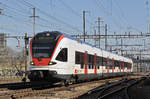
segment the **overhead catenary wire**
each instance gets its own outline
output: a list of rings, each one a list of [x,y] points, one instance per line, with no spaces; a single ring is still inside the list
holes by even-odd
[[[5,14],[2,15],[5,16],[9,18],[18,22],[18,21],[23,22],[25,22],[27,25],[28,23],[32,24],[32,22],[31,21],[27,21],[20,19],[17,18],[13,16]],[[45,25],[39,23],[35,24],[42,27],[46,27],[51,28],[51,26]],[[30,25],[27,26],[30,27]],[[14,31],[14,30],[13,29],[13,31]]]
[[[4,14],[7,10],[8,11],[10,11],[8,12],[14,15],[18,16],[18,15],[23,17],[26,18],[27,18],[27,15],[26,15],[19,10],[15,9],[16,8],[11,7],[6,4],[0,2],[0,4],[4,9]],[[5,10],[6,10],[6,11],[5,11]]]
[[[30,21],[29,20],[29,14],[25,13],[27,14],[21,12],[21,10],[17,10],[16,8],[12,7],[11,6],[0,2],[0,4],[4,9],[3,17],[4,16],[5,16],[16,21],[17,22],[26,22],[27,24],[32,22]],[[43,18],[39,17],[39,20],[44,22],[46,22],[42,24],[40,23],[42,22],[35,24],[42,27],[46,27],[50,29],[55,28],[54,24],[53,26],[52,23],[50,21]],[[47,23],[51,25],[46,25],[44,24]]]
[[[103,5],[100,0],[94,0],[94,2],[100,10],[102,8],[104,10],[101,10],[105,13],[104,14],[110,17],[115,25],[116,25],[117,28],[122,29],[123,27],[120,22],[116,22],[118,21],[113,17],[111,13],[109,13]]]
[[[71,7],[66,3],[62,0],[58,0],[69,10],[71,10],[69,11],[78,17],[82,18],[82,14],[80,14]],[[87,23],[94,25],[94,24],[87,19],[86,18]]]
[[[6,16],[13,19],[13,20],[16,20],[15,16],[17,17],[18,15],[19,14],[19,16],[24,16],[25,18],[28,18],[29,17],[29,15],[27,15],[26,16],[17,12],[16,10],[14,11],[14,9],[11,7],[7,5],[5,6],[9,10],[12,10],[8,12],[10,13],[13,14],[13,15],[8,15],[8,14],[7,15],[5,14],[5,16]],[[50,28],[50,25],[49,26],[44,24],[39,24],[39,22],[37,25],[41,26],[41,27],[47,27]],[[45,21],[46,19],[45,20],[42,18],[40,17],[39,20],[47,23],[50,24],[51,22],[50,21],[47,21],[47,22]],[[31,8],[31,5],[27,7],[29,7]],[[20,1],[20,0],[16,0],[16,1]],[[55,28],[53,24],[53,28]],[[14,12],[14,13],[11,13],[11,12]],[[27,5],[25,5],[26,7]],[[15,16],[13,16],[14,14]],[[58,27],[58,25],[56,27]],[[65,28],[64,30],[66,30]],[[22,3],[25,4],[25,3]],[[17,21],[18,22],[18,20]],[[52,24],[51,25],[52,26]],[[5,5],[5,4],[4,4]],[[15,14],[16,14],[16,15]],[[24,20],[24,19],[23,19]],[[48,23],[49,22],[49,23]],[[51,27],[52,28],[52,27]]]
[[[114,2],[118,8],[118,9],[120,13],[120,14],[119,18],[122,19],[127,26],[130,26],[130,29],[134,30],[138,32],[142,32],[142,31],[130,24],[125,15],[124,11],[123,10],[117,1],[118,0],[114,0]]]
[[[113,16],[115,15],[111,13],[113,13],[112,10],[114,8],[111,8],[111,12],[108,12],[106,8],[103,6],[102,1],[103,0],[94,0],[95,3],[98,7],[104,9],[102,10],[104,13],[105,14],[111,18],[115,26],[116,24],[117,28],[121,29],[119,30],[126,29],[128,28],[124,27],[123,23],[118,22],[116,19],[118,16],[120,20],[124,20],[120,22],[124,22],[127,26],[130,26],[130,29],[134,30],[138,32],[141,32],[141,30],[137,29],[137,28],[130,24],[129,23],[127,19],[126,20],[125,15],[122,9],[119,5],[117,1],[115,0],[114,1],[114,2],[118,8],[120,13],[120,15],[116,16],[117,15]]]
[[[54,16],[51,15],[51,14],[44,11],[43,11],[37,7],[30,3],[24,0],[17,0],[19,1],[25,5],[31,8],[36,8],[36,10],[37,10],[41,13],[49,18],[53,19],[59,23],[63,24],[72,29],[77,31],[78,32],[82,32],[82,31],[75,27],[59,19]]]

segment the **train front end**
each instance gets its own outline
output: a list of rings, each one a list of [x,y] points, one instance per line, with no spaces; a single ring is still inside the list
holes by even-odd
[[[45,32],[39,33],[33,37],[31,41],[30,42],[30,65],[28,69],[29,71],[28,79],[29,77],[30,81],[45,81],[56,82],[60,80],[55,78],[54,79],[54,74],[55,75],[58,73],[54,70],[49,68],[52,68],[56,66],[57,66],[57,62],[53,59],[54,54],[57,48],[57,47],[62,39],[63,39],[64,35],[59,32],[55,32],[55,31],[53,32]]]

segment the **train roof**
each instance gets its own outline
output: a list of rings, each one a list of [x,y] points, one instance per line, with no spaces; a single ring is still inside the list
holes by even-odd
[[[43,31],[45,32],[41,32],[36,35],[40,35],[44,33],[49,33],[54,34],[52,33],[60,35],[66,35],[64,36],[72,40],[77,41],[82,44],[83,44],[96,48],[109,53],[111,54],[120,56],[124,58],[132,60],[129,58],[124,56],[118,55],[120,54],[115,54],[115,53],[107,51],[101,48],[95,46],[86,42],[79,40],[76,39],[65,33],[64,33],[57,31]]]
[[[120,56],[127,59],[131,59],[130,58],[117,54],[116,54],[112,52],[110,52],[101,48],[95,46],[86,42],[79,40],[76,39],[67,34],[64,33],[65,36],[70,39],[73,40],[80,42],[81,44],[85,44],[92,47],[96,48],[109,53],[111,54]]]

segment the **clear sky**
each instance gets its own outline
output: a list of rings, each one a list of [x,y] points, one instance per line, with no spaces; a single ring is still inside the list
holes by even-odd
[[[50,30],[48,31],[55,30],[63,32],[70,34],[72,33],[75,34],[81,34],[82,32],[82,13],[84,9],[86,12],[86,30],[87,34],[93,34],[94,27],[98,26],[97,25],[96,21],[99,16],[102,20],[101,27],[101,33],[104,34],[104,27],[103,29],[104,24],[108,24],[108,34],[112,34],[115,32],[118,34],[123,34],[126,32],[131,32],[131,34],[138,34],[141,32],[145,33],[149,32],[148,29],[148,25],[150,22],[149,11],[150,5],[150,0],[0,0],[0,9],[4,9],[2,11],[2,15],[0,15],[0,32],[9,34],[10,35],[25,35],[23,34],[27,32],[31,37],[33,35],[33,31],[32,26],[33,22],[33,18],[29,17],[33,15],[33,8],[36,8],[36,16],[38,16],[38,18],[36,18],[36,32],[40,32]],[[8,45],[12,46],[12,45],[16,46],[17,40],[11,40],[13,39],[9,40],[7,41],[9,41]],[[139,43],[141,42],[140,40]]]

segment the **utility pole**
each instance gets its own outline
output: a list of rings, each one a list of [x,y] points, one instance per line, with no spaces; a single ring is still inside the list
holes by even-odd
[[[24,37],[25,45],[25,54],[24,52],[25,56],[25,77],[21,80],[25,82],[26,82],[27,74],[26,70],[27,72],[28,59],[28,46],[27,48],[28,44],[29,36],[28,38],[27,33],[25,33],[25,39]]]
[[[107,24],[105,24],[105,50],[107,50]]]
[[[99,23],[103,22],[100,17],[98,17],[98,21],[95,22],[98,22],[98,29],[99,41],[99,47],[100,49],[101,37],[101,33],[100,28],[101,30],[100,26],[101,28],[101,24]]]
[[[150,23],[149,25],[148,28],[149,26],[148,31],[149,29],[148,33],[150,33]]]
[[[146,45],[145,39],[143,39],[143,47],[144,47],[143,51],[145,51]]]
[[[116,39],[116,45],[120,45],[118,43],[118,38],[116,36],[115,41]],[[114,32],[114,35],[116,35],[116,32]],[[118,54],[118,51],[115,52]]]
[[[142,63],[141,61],[142,59],[141,60],[142,56],[141,58],[142,50],[140,50],[140,63],[139,72],[141,72],[142,68]]]
[[[101,37],[100,34],[101,36],[100,31],[100,20],[101,20],[99,16],[98,19],[98,27],[99,39],[99,49],[100,47],[100,41]]]
[[[35,8],[33,8],[33,16],[29,16],[32,18],[33,18],[33,32],[35,36],[36,32],[35,30],[36,30],[35,24],[36,26],[35,19],[40,16],[36,16],[35,12]]]
[[[123,41],[121,37],[121,55],[123,55]]]
[[[83,29],[84,41],[85,43],[85,13],[87,12],[83,11]]]
[[[94,33],[95,37],[96,37],[96,30],[94,28]],[[96,45],[96,40],[98,39],[95,38],[95,47]]]

